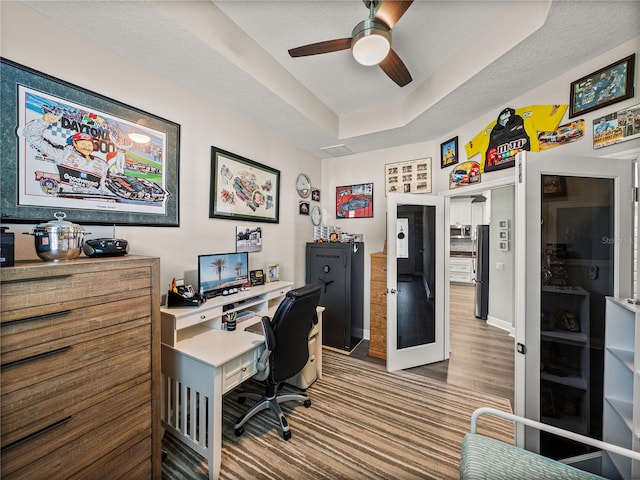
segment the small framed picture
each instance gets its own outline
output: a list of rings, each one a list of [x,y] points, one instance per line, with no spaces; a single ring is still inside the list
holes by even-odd
[[[457,136],[441,144],[441,168],[445,168],[453,165],[458,163],[458,138]]]
[[[254,270],[250,271],[250,286],[256,286],[263,285],[265,282],[264,271],[262,270]]]
[[[245,225],[246,226],[236,226],[236,252],[257,252],[262,250],[262,236],[261,227]]]
[[[499,228],[502,229],[508,229],[509,227],[509,221],[506,219],[502,219],[504,220],[499,220]]]
[[[501,230],[498,232],[499,240],[507,240],[509,239],[508,230]]]
[[[566,193],[566,182],[564,176],[548,175],[544,175],[543,178],[543,192],[542,190],[543,197],[564,196]]]
[[[500,241],[499,244],[499,249],[502,251],[508,251],[509,249],[509,245],[507,241]]]
[[[274,263],[272,264],[268,264],[266,269],[267,271],[266,281],[267,283],[280,281],[279,280],[279,265],[278,263]]]

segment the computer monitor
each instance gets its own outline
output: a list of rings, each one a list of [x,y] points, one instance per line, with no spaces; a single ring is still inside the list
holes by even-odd
[[[248,283],[249,274],[248,255],[247,251],[239,253],[231,253],[200,255],[198,257],[198,285],[200,290],[205,296],[209,298],[227,293],[232,293],[233,289],[237,289]]]

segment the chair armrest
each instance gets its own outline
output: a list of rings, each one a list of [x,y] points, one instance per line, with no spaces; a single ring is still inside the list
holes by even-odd
[[[477,433],[477,420],[480,415],[487,414],[493,415],[502,418],[550,433],[572,440],[580,442],[593,447],[608,451],[636,460],[640,461],[640,452],[633,451],[616,445],[598,440],[573,432],[556,427],[523,417],[512,414],[488,407],[482,407],[473,412],[471,420],[471,434]]]
[[[269,358],[275,346],[275,335],[271,323],[271,319],[267,316],[263,316],[261,319],[265,340],[265,348],[258,360],[256,365],[257,371],[255,379],[260,381],[265,380],[268,376],[270,371],[269,364]]]

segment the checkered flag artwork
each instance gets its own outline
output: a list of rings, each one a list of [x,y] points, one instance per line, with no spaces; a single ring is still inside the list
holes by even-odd
[[[57,139],[62,140],[59,142],[54,142],[64,144],[67,138],[75,133],[74,131],[64,128],[58,124],[50,125],[49,132],[50,136]]]

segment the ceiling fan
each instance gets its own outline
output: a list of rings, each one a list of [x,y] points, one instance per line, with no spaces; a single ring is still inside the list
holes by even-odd
[[[397,54],[391,47],[391,30],[413,2],[413,0],[362,0],[370,12],[369,17],[356,25],[353,30],[351,37],[331,40],[310,44],[288,50],[291,57],[300,57],[327,53],[342,50],[351,49],[355,59],[363,65],[377,65],[397,84],[402,87],[411,82],[412,78],[407,68]]]

